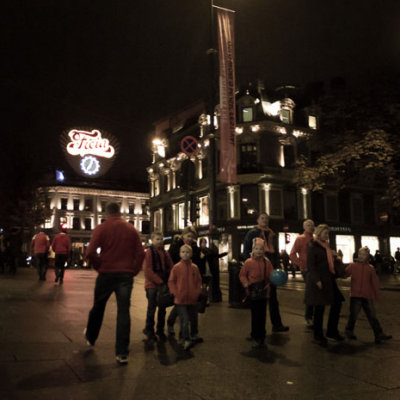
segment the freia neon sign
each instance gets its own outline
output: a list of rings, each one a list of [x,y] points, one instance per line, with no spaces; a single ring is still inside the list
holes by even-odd
[[[109,159],[113,157],[115,153],[115,149],[110,143],[108,139],[102,137],[100,131],[96,130],[89,131],[77,130],[71,130],[68,134],[71,140],[67,145],[66,149],[69,154],[73,156],[78,156],[83,157],[88,155],[92,155]]]

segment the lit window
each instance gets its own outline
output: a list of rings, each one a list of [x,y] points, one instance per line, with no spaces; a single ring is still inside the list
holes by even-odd
[[[282,122],[287,124],[291,124],[291,111],[286,109],[282,109],[281,112],[281,120]]]
[[[308,119],[308,123],[310,128],[316,130],[317,128],[317,117],[313,115],[309,115]]]
[[[242,121],[244,122],[248,122],[253,121],[253,108],[251,107],[246,107],[242,108]]]
[[[202,225],[208,225],[209,223],[209,211],[208,200],[208,196],[204,196],[199,198],[199,208],[200,206],[199,213],[199,224]]]

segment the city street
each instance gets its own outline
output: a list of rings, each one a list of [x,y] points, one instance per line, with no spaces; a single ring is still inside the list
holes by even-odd
[[[39,282],[35,270],[31,268],[20,268],[16,276],[0,275],[0,400],[23,399],[57,400],[74,399],[175,399],[250,399],[333,399],[393,400],[400,398],[399,368],[400,364],[400,281],[396,275],[381,280],[381,299],[377,304],[377,315],[385,332],[393,335],[393,340],[375,346],[373,334],[364,315],[360,313],[355,332],[359,340],[337,344],[330,342],[328,350],[312,343],[312,334],[305,326],[303,315],[304,284],[298,275],[294,280],[291,276],[286,286],[278,290],[283,322],[291,327],[289,333],[272,334],[269,318],[267,326],[267,348],[252,350],[250,342],[246,341],[250,328],[250,310],[228,308],[228,277],[225,272],[221,277],[224,301],[210,306],[199,318],[199,329],[204,341],[185,353],[176,341],[147,343],[141,331],[144,327],[146,304],[142,272],[135,280],[131,311],[132,322],[130,363],[126,366],[120,366],[115,362],[114,347],[116,316],[116,302],[113,296],[108,303],[100,336],[94,348],[87,347],[82,335],[93,298],[95,271],[67,270],[63,286],[54,283],[54,271],[49,269],[46,282]],[[343,306],[339,328],[342,333],[348,316],[349,302],[349,288],[348,281],[340,283],[346,300]]]

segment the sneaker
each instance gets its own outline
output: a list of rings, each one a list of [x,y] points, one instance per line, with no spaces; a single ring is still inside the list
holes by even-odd
[[[345,332],[345,336],[350,340],[357,340],[357,338],[354,334],[353,331],[347,330]]]
[[[332,341],[340,342],[344,340],[345,338],[341,335],[338,333],[333,335],[328,335],[328,334],[326,335],[327,339],[331,340]]]
[[[260,347],[260,341],[258,340],[253,339],[252,342],[252,348],[255,349]]]
[[[202,340],[204,339],[198,336],[193,336],[192,339],[192,343],[195,344],[199,343],[203,343],[204,340]]]
[[[116,361],[121,365],[125,365],[128,364],[129,359],[128,355],[117,355],[116,357]]]
[[[144,330],[142,331],[144,335],[146,335],[149,340],[156,339],[154,332],[150,331],[145,328],[146,329],[142,329]]]
[[[287,326],[281,325],[283,326],[274,327],[272,328],[272,332],[276,333],[281,332],[285,332],[289,331],[289,327]]]
[[[386,340],[392,339],[392,335],[386,335],[382,333],[382,334],[377,335],[375,338],[375,344],[379,344]]]
[[[167,338],[167,337],[164,332],[160,331],[161,332],[157,332],[156,334],[161,341],[165,341]]]
[[[311,329],[312,327],[313,329],[313,320],[309,318],[304,319],[306,320],[306,327]]]
[[[86,334],[87,332],[87,328],[85,328],[83,332],[83,335],[85,339],[87,345],[90,346],[94,346],[94,342],[91,342],[88,338]]]
[[[185,351],[189,350],[192,345],[192,342],[189,340],[185,340],[183,344],[183,348]]]
[[[57,276],[55,279],[55,283],[57,283],[59,278]]]

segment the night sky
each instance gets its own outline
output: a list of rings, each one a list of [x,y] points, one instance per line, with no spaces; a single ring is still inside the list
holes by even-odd
[[[2,3],[3,49],[1,83],[2,107],[2,137],[22,137],[29,134],[42,142],[43,163],[56,167],[63,156],[59,146],[59,137],[62,132],[78,126],[88,126],[110,132],[119,139],[121,146],[119,161],[110,171],[108,178],[128,178],[133,182],[146,182],[145,168],[150,162],[150,134],[152,123],[207,95],[208,85],[208,66],[206,52],[209,38],[209,0],[112,1],[106,0],[8,0]],[[271,88],[284,84],[299,85],[340,75],[350,79],[362,71],[384,67],[399,68],[400,2],[395,0],[368,1],[274,0],[215,0],[215,4],[236,10],[236,61],[237,81],[243,83],[260,78]]]

